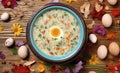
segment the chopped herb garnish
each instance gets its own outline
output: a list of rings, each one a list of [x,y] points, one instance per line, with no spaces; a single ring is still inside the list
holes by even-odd
[[[57,38],[52,38],[53,40],[57,40]]]
[[[58,43],[60,45],[58,46],[62,46],[62,41],[61,41]]]
[[[71,45],[74,45],[74,43],[71,43]]]
[[[71,25],[74,25],[73,21],[72,23],[71,21]]]
[[[48,47],[47,48],[50,52],[50,48]]]
[[[62,15],[62,18],[64,18],[64,15]]]
[[[57,55],[57,52],[54,53]]]
[[[68,16],[69,15],[65,12],[64,11],[64,16]]]
[[[75,30],[77,29],[73,28],[74,31],[77,31]]]
[[[39,40],[34,40],[37,42]]]
[[[41,38],[42,35],[41,34],[37,35]]]
[[[43,24],[42,26],[41,24],[41,28],[44,28]]]
[[[47,26],[45,26],[45,29],[47,29]]]
[[[53,17],[56,18],[57,16],[57,14],[53,14]]]
[[[45,39],[45,36],[43,36],[43,39]]]

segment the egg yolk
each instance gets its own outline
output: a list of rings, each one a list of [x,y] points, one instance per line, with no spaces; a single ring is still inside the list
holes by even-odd
[[[61,36],[60,35],[60,29],[58,28],[53,28],[51,31],[51,35],[55,37]]]

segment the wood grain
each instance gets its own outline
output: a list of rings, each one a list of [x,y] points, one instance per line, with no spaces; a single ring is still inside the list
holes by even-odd
[[[7,12],[11,14],[11,18],[10,21],[6,22],[4,22],[0,20],[0,24],[3,26],[3,30],[4,31],[0,32],[0,51],[1,51],[6,54],[6,58],[7,59],[3,60],[0,59],[0,63],[1,62],[5,61],[14,63],[18,64],[20,63],[24,63],[27,60],[22,60],[18,55],[13,55],[12,52],[12,48],[6,48],[4,44],[5,40],[9,37],[13,37],[14,38],[16,42],[21,41],[25,41],[26,39],[26,28],[28,21],[31,17],[32,14],[41,7],[48,3],[48,0],[19,0],[21,1],[17,1],[18,5],[18,6],[13,9],[8,8],[4,8],[1,3],[0,5],[0,16],[3,12]],[[96,34],[98,38],[98,43],[94,46],[86,46],[88,47],[84,49],[88,51],[88,53],[96,54],[96,51],[99,45],[103,44],[107,46],[107,48],[109,44],[113,41],[115,41],[119,43],[120,46],[120,27],[117,26],[113,24],[112,27],[111,27],[107,29],[106,27],[106,32],[109,33],[112,31],[116,32],[117,34],[117,38],[116,38],[112,40],[108,40],[103,36],[99,36],[101,35]],[[80,72],[83,73],[88,73],[88,71],[93,70],[97,71],[100,68],[104,69],[105,73],[109,73],[109,70],[104,66],[107,64],[112,63],[116,63],[119,59],[119,57],[114,57],[114,59],[111,59],[108,63],[109,58],[103,61],[101,61],[101,64],[96,67],[91,67],[86,65],[85,68]],[[20,23],[23,29],[23,31],[19,37],[14,37],[13,32],[11,32],[11,28],[12,24],[14,24],[15,23]],[[78,2],[73,2],[70,4],[68,4],[75,8],[80,12],[79,9],[79,7],[86,1],[82,0],[78,0]],[[109,6],[110,9],[108,10],[106,10],[106,12],[111,14],[111,10],[115,8],[116,8],[120,9],[120,0],[118,0],[118,4],[114,7],[109,5],[106,0],[105,1],[104,3]],[[32,52],[29,50],[30,51],[30,55],[29,59],[26,59],[29,60],[36,60],[37,62],[41,62],[38,58],[34,56]],[[93,20],[90,15],[88,19],[85,19],[84,17],[86,24],[86,25],[91,23]],[[91,5],[91,10],[93,9],[95,2],[98,2],[98,0],[89,0],[89,1]],[[101,21],[95,19],[95,21],[96,23],[101,24]],[[6,65],[0,64],[0,67],[6,67],[10,65]],[[116,18],[113,18],[113,20],[118,19],[120,19],[120,16]],[[65,0],[61,0],[61,2],[65,3]],[[90,32],[93,30],[87,30]],[[21,17],[19,16],[24,15]],[[62,73],[61,71],[60,73]],[[16,12],[18,13],[15,13]],[[1,0],[0,1],[1,2]]]

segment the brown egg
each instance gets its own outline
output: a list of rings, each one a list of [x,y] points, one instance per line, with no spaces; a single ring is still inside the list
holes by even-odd
[[[110,42],[109,49],[110,54],[112,54],[114,56],[118,56],[120,52],[120,50],[119,46],[116,42],[112,42],[111,44]]]

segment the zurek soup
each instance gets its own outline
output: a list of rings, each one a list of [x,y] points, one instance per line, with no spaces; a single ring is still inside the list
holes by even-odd
[[[76,19],[73,15],[66,11],[61,9],[54,9],[50,10],[46,12],[36,19],[35,23],[33,27],[33,38],[35,43],[40,50],[47,55],[52,56],[59,57],[64,55],[72,51],[78,43],[80,38],[80,28],[78,23]]]

